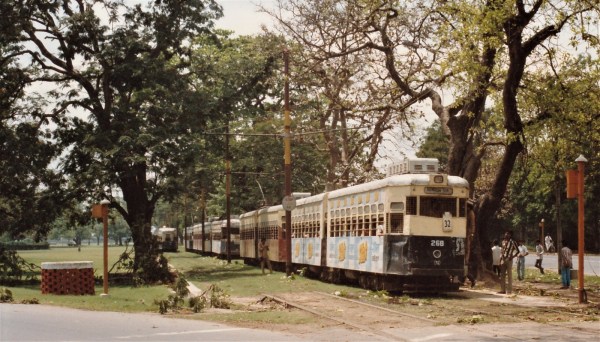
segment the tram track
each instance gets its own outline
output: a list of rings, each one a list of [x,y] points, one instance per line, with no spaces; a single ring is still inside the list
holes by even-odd
[[[292,307],[312,314],[323,319],[326,319],[361,331],[368,334],[377,336],[385,340],[398,341],[408,341],[399,335],[388,332],[393,328],[404,326],[420,326],[425,327],[435,325],[436,321],[426,318],[404,313],[376,305],[321,292],[308,292],[304,293],[282,294],[276,295],[264,294],[264,296],[287,307]]]
[[[580,333],[593,335],[597,330],[583,328],[574,322],[597,319],[598,315],[597,311],[587,314],[556,307],[548,307],[536,305],[530,306],[507,302],[488,305],[489,301],[481,302],[474,307],[471,300],[477,301],[476,297],[461,304],[459,300],[446,303],[442,300],[426,300],[412,299],[401,304],[411,306],[410,313],[403,312],[402,305],[397,309],[328,293],[314,291],[310,292],[290,293],[264,296],[289,308],[305,311],[323,320],[334,322],[377,340],[412,341],[420,340],[415,335],[415,331],[429,331],[441,326],[449,326],[448,331],[444,334],[456,334],[456,327],[468,326],[471,331],[476,331],[483,336],[501,336],[508,339],[519,339],[514,330],[500,330],[490,331],[494,326],[506,324],[537,324],[558,329],[566,329]]]

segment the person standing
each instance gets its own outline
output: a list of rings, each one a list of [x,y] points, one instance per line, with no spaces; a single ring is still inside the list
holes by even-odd
[[[265,263],[266,263],[269,269],[269,273],[272,273],[272,267],[269,258],[269,247],[267,243],[265,238],[261,238],[261,239],[258,245],[259,252],[261,263],[261,269],[263,274],[265,274]]]
[[[561,261],[561,275],[562,285],[561,289],[569,289],[570,287],[571,274],[571,270],[573,266],[572,259],[572,252],[565,240],[563,240],[562,243],[563,247],[562,247],[560,255]]]
[[[536,247],[536,254],[537,258],[536,260],[535,267],[539,269],[542,275],[543,273],[544,275],[544,269],[542,266],[542,265],[544,250],[543,246],[540,240],[538,240],[535,249]]]
[[[502,243],[502,252],[500,261],[501,269],[501,291],[498,293],[507,294],[512,294],[512,274],[513,260],[519,253],[518,247],[516,242],[512,239],[513,234],[512,231],[506,231]]]
[[[518,248],[519,254],[518,252],[517,267],[517,272],[518,280],[523,281],[525,277],[525,258],[528,254],[528,250],[521,239],[518,244]]]
[[[493,247],[491,248],[492,252],[493,266],[493,273],[500,277],[501,275],[500,261],[501,259],[501,251],[502,251],[500,246],[498,240],[494,240],[493,243]]]
[[[554,250],[553,240],[549,234],[547,234],[545,238],[546,251],[550,253],[550,252]]]

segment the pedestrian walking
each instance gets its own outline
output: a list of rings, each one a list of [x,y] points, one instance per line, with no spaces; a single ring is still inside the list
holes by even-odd
[[[543,246],[540,240],[538,240],[536,244],[536,260],[535,267],[539,269],[541,274],[544,274],[544,269],[542,266],[542,265],[544,250]]]
[[[506,231],[502,243],[502,252],[500,261],[501,269],[501,291],[498,293],[505,294],[512,294],[512,276],[513,260],[519,253],[518,246],[513,237],[512,231]]]
[[[493,243],[493,247],[491,248],[492,252],[493,266],[493,273],[500,277],[501,273],[500,263],[501,257],[501,253],[502,251],[500,246],[498,240],[494,240]]]
[[[561,289],[569,289],[570,287],[571,274],[571,270],[573,266],[572,259],[572,250],[568,246],[567,242],[564,239],[562,242],[563,247],[562,247],[560,255],[561,261],[561,277],[562,285]]]

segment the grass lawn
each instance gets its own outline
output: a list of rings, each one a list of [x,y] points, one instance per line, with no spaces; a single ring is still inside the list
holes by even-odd
[[[214,284],[222,289],[232,297],[260,297],[262,293],[274,294],[286,292],[319,291],[331,293],[338,291],[354,297],[364,294],[366,290],[356,287],[335,285],[299,276],[289,278],[282,272],[275,272],[269,275],[263,275],[259,267],[247,266],[240,260],[234,260],[230,263],[224,260],[181,251],[176,253],[164,253],[170,264],[189,282],[203,290]],[[96,295],[73,296],[65,295],[42,295],[39,285],[31,286],[9,287],[16,303],[37,299],[41,304],[56,305],[91,310],[130,312],[158,312],[158,306],[154,304],[155,300],[166,299],[170,292],[167,285],[157,285],[137,287],[110,285],[108,298],[99,296],[103,291],[102,284],[95,287]],[[27,251],[20,251],[19,255],[29,262],[39,265],[43,262],[62,261],[92,261],[96,276],[102,276],[103,251],[101,246],[83,246],[79,253],[76,248],[53,248],[49,250]],[[303,322],[307,317],[300,315],[296,318],[294,313],[278,313],[256,312],[250,313],[233,313],[213,317],[209,314],[193,315],[194,318],[228,321],[263,320],[272,322],[278,320]],[[526,282],[560,285],[560,276],[550,271],[541,276],[537,270],[527,269]],[[116,262],[120,254],[125,251],[125,247],[109,247],[109,268]],[[597,289],[600,277],[586,277],[586,285]],[[532,287],[532,293],[538,291]]]
[[[302,291],[317,291],[332,292],[336,291],[355,292],[364,292],[363,289],[331,284],[295,275],[292,279],[287,278],[285,272],[275,272],[271,274],[263,275],[259,267],[245,265],[242,260],[232,260],[229,265],[226,260],[218,259],[214,257],[208,257],[186,252],[164,253],[170,262],[187,280],[201,289],[205,289],[212,284],[216,284],[230,295],[239,297],[254,296],[264,293],[274,294],[283,292]]]
[[[145,286],[136,288],[128,286],[109,286],[109,297],[100,297],[103,292],[103,286],[99,283],[95,288],[96,295],[64,295],[42,294],[39,285],[33,285],[14,287],[7,287],[13,294],[14,302],[18,303],[36,299],[42,304],[63,306],[82,309],[104,311],[135,312],[157,312],[157,307],[154,303],[154,299],[165,299],[169,293],[168,287],[164,285]],[[47,250],[36,250],[18,251],[18,255],[27,261],[41,267],[41,262],[93,261],[95,277],[102,276],[103,270],[103,247],[94,245],[89,246],[83,245],[80,251],[73,247],[60,247]],[[125,250],[125,246],[109,246],[108,251],[108,269],[114,265]]]
[[[298,276],[287,278],[284,273],[278,272],[268,275],[263,275],[260,268],[246,265],[240,260],[234,260],[230,263],[224,260],[181,251],[177,253],[164,253],[171,265],[190,282],[203,290],[214,284],[218,286],[231,296],[238,297],[247,297],[258,296],[262,293],[276,294],[281,292],[300,291],[320,291],[331,292],[335,291],[356,292],[365,292],[361,289],[330,284]],[[157,285],[137,287],[123,286],[109,286],[109,297],[99,296],[103,291],[102,284],[95,286],[96,295],[85,295],[81,296],[42,294],[39,285],[7,287],[13,294],[14,301],[18,303],[35,299],[41,304],[54,305],[91,310],[133,312],[158,312],[158,306],[153,302],[157,299],[166,299],[170,292],[167,285]],[[101,276],[103,267],[103,246],[82,246],[80,253],[76,248],[53,248],[49,250],[19,251],[18,254],[28,262],[41,266],[41,262],[80,261],[93,261],[95,276]],[[111,246],[109,250],[109,269],[118,259],[119,255],[125,251],[125,247]],[[254,318],[261,319],[273,320],[268,314],[264,313]],[[231,320],[242,319],[235,316],[227,317]]]

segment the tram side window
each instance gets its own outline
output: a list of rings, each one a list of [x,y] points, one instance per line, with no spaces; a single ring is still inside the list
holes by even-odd
[[[377,219],[376,215],[371,215],[371,223],[370,236],[376,236],[377,224]]]
[[[417,213],[417,197],[412,196],[406,198],[406,214],[409,215],[416,215]]]
[[[467,201],[465,198],[461,198],[460,200],[459,198],[459,217],[466,217],[467,209]]]
[[[391,213],[393,214],[388,214],[389,216],[389,220],[388,220],[390,227],[390,233],[403,233],[404,218],[404,214],[400,213]]]

